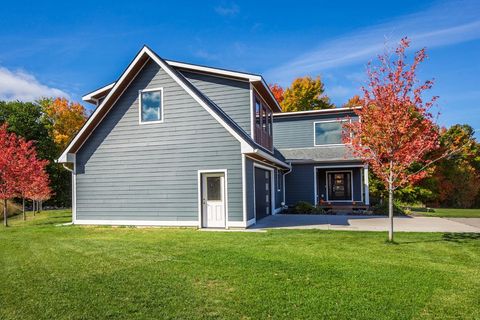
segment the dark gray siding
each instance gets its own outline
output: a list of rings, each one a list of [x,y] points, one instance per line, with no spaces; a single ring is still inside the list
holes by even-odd
[[[315,115],[317,116],[294,117],[284,117],[278,116],[274,117],[274,146],[279,149],[314,147],[314,122],[324,120],[332,120],[339,119],[346,116],[332,115]]]
[[[201,106],[156,64],[150,61],[126,90],[99,126],[95,130],[77,154],[77,219],[93,220],[98,219],[116,220],[189,221],[198,219],[198,181],[197,169],[228,169],[228,179],[229,221],[243,221],[242,208],[241,158],[239,142],[233,137]],[[146,124],[139,125],[138,91],[142,89],[164,87],[164,123]]]
[[[324,163],[320,164],[310,163],[312,164],[296,164],[292,165],[292,170],[290,174],[286,175],[286,204],[291,206],[300,201],[305,201],[313,204],[318,201],[315,198],[315,180],[314,167],[318,165],[325,165]],[[318,174],[319,180],[317,184],[317,194],[319,200],[323,194],[326,198],[326,180],[325,176],[327,171],[333,171],[352,170],[353,176],[353,199],[358,202],[362,201],[362,185],[361,172],[362,168],[356,167],[348,167],[344,168],[320,168]],[[350,163],[345,163],[345,165],[349,165]],[[356,165],[357,163],[351,163]]]
[[[299,201],[306,201],[313,204],[314,200],[314,164],[299,164],[297,165],[292,165],[292,171],[285,176],[286,194],[285,199],[287,205],[293,205]]]
[[[229,116],[245,131],[251,136],[251,117],[250,94],[250,86],[248,82],[241,81],[185,71],[180,71],[184,76],[203,93],[216,104]]]
[[[246,178],[246,182],[247,216],[247,221],[255,217],[254,196],[254,165],[255,161],[249,158],[246,158],[245,165]],[[273,178],[275,201],[275,207],[276,209],[281,207],[281,202],[283,202],[283,176],[281,171],[274,169],[274,174]],[[278,173],[278,179],[276,178]],[[262,163],[262,165],[266,165]]]

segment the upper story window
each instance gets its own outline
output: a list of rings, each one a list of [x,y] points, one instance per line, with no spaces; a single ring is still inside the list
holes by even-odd
[[[343,123],[348,120],[328,120],[324,121],[314,122],[314,146],[335,145],[343,145],[342,137],[343,127]]]
[[[157,88],[155,89],[146,89],[139,92],[139,115],[141,124],[148,123],[156,123],[163,122],[163,88]]]
[[[257,96],[255,98],[255,129],[254,133],[255,137],[255,141],[266,148],[271,150],[273,146],[273,127],[272,123],[273,113],[269,107]]]

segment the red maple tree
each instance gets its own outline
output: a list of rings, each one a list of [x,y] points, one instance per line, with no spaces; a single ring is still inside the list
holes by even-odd
[[[13,133],[8,132],[6,123],[0,127],[0,198],[3,202],[4,212],[3,211],[4,221],[4,225],[8,227],[8,207],[7,200],[17,197],[27,197],[33,199],[33,195],[40,200],[48,198],[51,192],[49,186],[49,180],[48,175],[44,169],[48,161],[44,160],[39,160],[32,141],[27,141]]]
[[[7,215],[7,200],[12,198],[18,193],[18,183],[20,176],[21,170],[18,165],[19,161],[18,146],[18,139],[16,135],[8,132],[6,124],[5,124],[0,127],[0,199],[3,200],[3,207],[4,225],[8,226]]]
[[[281,104],[284,99],[284,90],[280,85],[276,84],[270,84],[269,87],[272,92],[274,96],[274,97],[279,104]]]
[[[423,178],[427,173],[426,168],[432,163],[456,151],[452,148],[433,159],[427,156],[439,148],[439,127],[435,122],[435,118],[431,111],[438,97],[434,97],[424,100],[423,95],[425,91],[432,88],[433,81],[429,80],[422,83],[418,81],[416,74],[418,65],[426,59],[425,49],[416,52],[412,63],[408,65],[405,52],[411,42],[404,37],[395,51],[395,59],[391,59],[389,51],[379,57],[379,64],[375,66],[370,64],[367,72],[369,81],[367,88],[363,88],[362,108],[354,111],[361,121],[348,122],[344,126],[344,140],[350,147],[354,155],[360,158],[369,165],[378,178],[382,181],[389,193],[389,241],[393,241],[393,193],[398,188],[413,183]]]

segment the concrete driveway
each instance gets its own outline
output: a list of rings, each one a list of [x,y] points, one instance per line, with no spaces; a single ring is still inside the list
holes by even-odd
[[[311,229],[334,230],[371,231],[387,231],[388,223],[388,218],[384,216],[366,216],[344,215],[318,215],[276,214],[278,215],[269,216],[259,221],[251,228],[256,229]],[[474,218],[451,219],[432,217],[402,217],[394,217],[394,225],[395,231],[406,232],[457,232],[480,233],[480,219]],[[479,221],[470,221],[471,219]]]

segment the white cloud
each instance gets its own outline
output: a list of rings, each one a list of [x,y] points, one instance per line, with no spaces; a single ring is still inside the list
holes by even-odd
[[[44,97],[57,97],[59,96],[69,98],[69,95],[60,89],[50,87],[41,83],[32,75],[24,71],[11,71],[4,67],[0,67],[0,100],[11,100],[32,101]]]
[[[422,47],[432,47],[443,46],[463,42],[480,38],[480,1],[469,1],[445,3],[421,12],[400,17],[383,24],[374,25],[340,37],[321,43],[310,51],[278,67],[266,72],[269,79],[274,79],[281,83],[288,83],[295,77],[310,74],[317,74],[321,71],[359,63],[366,63],[383,51],[386,42],[391,45],[396,43],[400,38],[407,36],[411,39],[413,50]]]
[[[214,8],[215,11],[218,15],[232,17],[236,15],[240,12],[240,9],[238,5],[234,3],[230,3],[228,4],[220,5]]]

